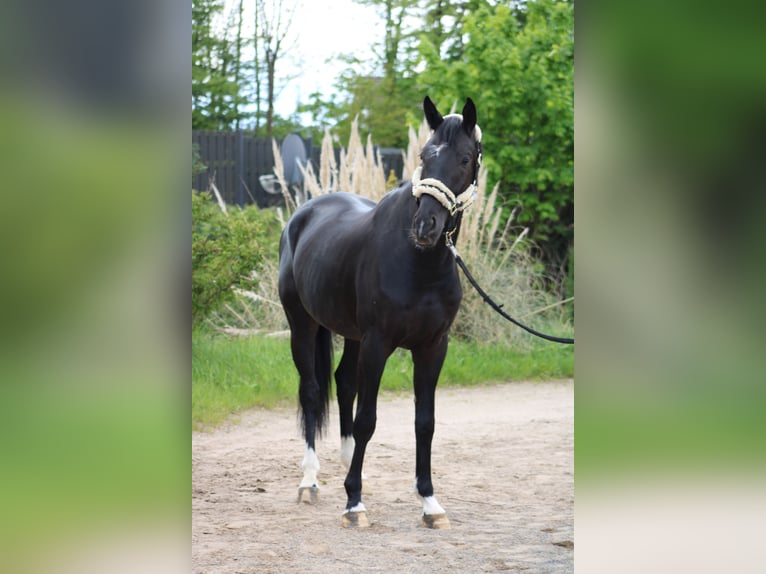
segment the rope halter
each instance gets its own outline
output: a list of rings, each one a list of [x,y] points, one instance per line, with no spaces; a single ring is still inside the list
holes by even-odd
[[[456,194],[443,182],[435,178],[429,178],[421,179],[422,165],[418,166],[412,174],[412,193],[414,197],[419,198],[424,194],[429,195],[438,201],[453,215],[464,210],[473,203],[477,196],[479,170],[482,160],[482,148],[481,144],[482,132],[477,124],[474,129],[474,137],[478,150],[478,155],[472,183],[461,193]],[[460,117],[462,122],[461,114],[452,114],[444,118],[452,116]]]

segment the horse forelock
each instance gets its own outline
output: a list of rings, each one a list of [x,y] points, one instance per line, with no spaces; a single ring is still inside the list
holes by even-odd
[[[445,115],[444,120],[434,133],[434,137],[438,134],[439,139],[447,143],[452,143],[460,132],[465,133],[462,127],[463,122],[463,118],[462,114],[456,113]],[[477,123],[474,128],[473,139],[477,142],[481,142],[482,138],[482,132]]]
[[[460,133],[466,134],[462,127],[462,116],[458,114],[452,114],[444,117],[444,120],[434,133],[432,139],[434,142],[450,144],[455,142],[458,138]]]

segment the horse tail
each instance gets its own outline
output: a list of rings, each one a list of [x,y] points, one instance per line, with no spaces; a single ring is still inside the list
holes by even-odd
[[[327,415],[329,411],[331,378],[332,378],[333,355],[332,332],[325,327],[319,326],[316,337],[315,346],[315,374],[319,389],[319,403],[316,414],[316,430],[320,437],[327,424]]]

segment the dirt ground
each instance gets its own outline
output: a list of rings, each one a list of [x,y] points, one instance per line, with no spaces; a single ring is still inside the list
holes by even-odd
[[[414,493],[415,438],[413,397],[380,394],[377,429],[368,447],[365,464],[367,494],[363,495],[371,528],[354,530],[341,528],[341,514],[345,506],[344,473],[340,462],[337,411],[333,404],[327,435],[318,444],[321,489],[319,505],[296,504],[304,446],[298,429],[295,409],[247,412],[236,422],[210,433],[193,433],[192,563],[194,573],[240,573],[244,574],[350,572],[420,573],[506,571],[544,573],[573,573],[574,478],[573,473],[573,382],[514,383],[466,389],[438,389],[432,465],[435,494],[452,522],[450,530],[432,530],[421,527],[421,505]]]

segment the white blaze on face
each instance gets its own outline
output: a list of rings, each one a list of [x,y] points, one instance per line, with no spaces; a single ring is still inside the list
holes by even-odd
[[[443,149],[447,147],[447,144],[441,144],[439,145],[434,147],[433,150],[432,157],[438,157],[440,153]]]
[[[317,474],[320,468],[319,461],[314,449],[307,447],[302,464],[304,475],[299,487],[318,487],[318,483]]]

